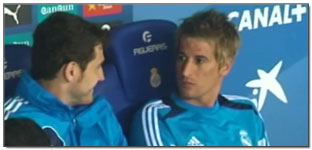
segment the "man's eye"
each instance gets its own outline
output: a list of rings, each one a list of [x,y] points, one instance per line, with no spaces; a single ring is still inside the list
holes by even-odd
[[[180,61],[185,61],[186,59],[187,58],[183,55],[178,55],[177,60]]]
[[[197,58],[196,60],[196,64],[202,64],[206,62],[206,59],[202,58]]]

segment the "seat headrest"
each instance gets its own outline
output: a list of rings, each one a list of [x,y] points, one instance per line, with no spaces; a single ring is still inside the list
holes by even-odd
[[[124,25],[112,31],[111,44],[107,51],[108,57],[108,61],[116,65],[117,71],[126,95],[130,100],[145,99],[149,99],[169,94],[174,83],[175,72],[174,65],[175,64],[174,57],[174,35],[177,28],[176,24],[165,20],[149,20],[145,21],[141,21]]]
[[[31,58],[31,49],[29,46],[23,45],[5,45],[4,69],[5,91],[5,98],[9,97],[14,95],[16,87],[18,83],[22,70],[31,68],[30,67]]]

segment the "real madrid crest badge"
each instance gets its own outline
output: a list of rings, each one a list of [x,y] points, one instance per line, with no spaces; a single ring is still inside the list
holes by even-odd
[[[153,88],[156,88],[160,86],[161,82],[161,77],[158,72],[158,69],[154,67],[149,71],[151,72],[150,79],[150,83]]]

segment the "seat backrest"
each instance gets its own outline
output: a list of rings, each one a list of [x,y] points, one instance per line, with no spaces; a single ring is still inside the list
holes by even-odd
[[[133,113],[144,103],[148,100],[168,96],[173,90],[175,83],[175,71],[174,67],[175,61],[174,50],[175,44],[174,39],[174,35],[177,28],[176,24],[165,20],[147,20],[126,24],[117,28],[112,31],[111,42],[106,55],[107,63],[104,68],[105,76],[105,81],[98,84],[95,91],[101,93],[106,96],[111,103],[118,118],[123,128],[126,135],[127,135]]]
[[[15,90],[19,80],[21,74],[24,69],[29,69],[31,60],[30,58],[31,56],[31,49],[29,46],[23,45],[5,45],[4,52],[5,57],[4,58],[4,88],[5,93],[4,95],[5,99],[14,95],[15,94]]]

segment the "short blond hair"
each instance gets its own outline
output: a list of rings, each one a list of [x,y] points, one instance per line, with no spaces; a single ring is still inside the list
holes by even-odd
[[[224,65],[226,61],[233,61],[237,54],[240,44],[240,38],[238,32],[235,27],[235,25],[228,20],[226,14],[219,12],[214,9],[209,9],[211,10],[199,12],[190,17],[184,19],[182,24],[178,28],[176,39],[177,37],[177,44],[179,48],[181,37],[188,37],[199,38],[205,40],[211,44],[215,45],[215,56],[220,68]]]

